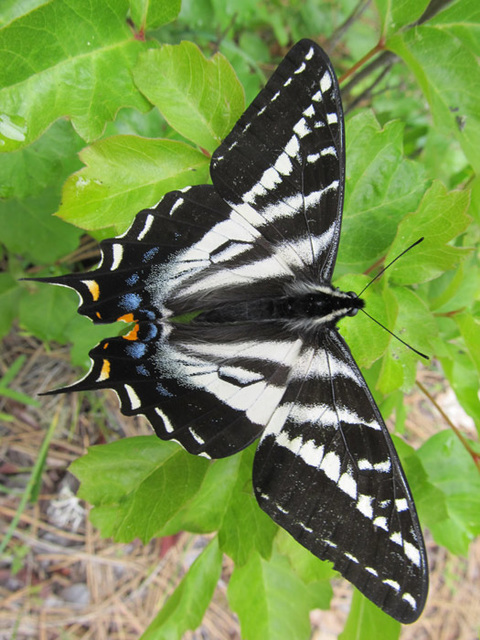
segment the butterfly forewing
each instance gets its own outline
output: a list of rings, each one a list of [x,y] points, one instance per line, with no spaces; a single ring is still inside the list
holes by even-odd
[[[286,262],[298,273],[304,274],[311,270],[317,280],[331,280],[340,231],[344,183],[344,140],[343,117],[338,83],[329,59],[321,49],[310,41],[302,40],[289,52],[269,81],[213,155],[211,169],[213,183],[219,194],[227,201],[271,242],[281,248]]]
[[[316,556],[333,561],[336,568],[374,602],[399,621],[415,621],[424,606],[428,583],[424,546],[413,501],[386,427],[352,356],[334,326],[338,319],[364,306],[361,300],[332,288],[331,279],[338,248],[345,182],[343,117],[338,83],[328,57],[315,43],[303,39],[291,51],[215,153],[211,165],[213,186],[203,185],[167,194],[155,208],[140,212],[124,236],[102,242],[102,262],[96,271],[45,280],[75,288],[83,299],[79,311],[97,322],[127,321],[132,325],[124,336],[105,340],[91,351],[92,368],[85,378],[66,390],[112,387],[118,394],[124,414],[145,414],[160,438],[176,440],[193,454],[219,458],[238,452],[260,436],[252,477],[259,506]]]

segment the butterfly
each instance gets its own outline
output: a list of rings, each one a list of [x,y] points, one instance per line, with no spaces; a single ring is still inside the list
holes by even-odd
[[[331,285],[340,237],[345,179],[344,120],[338,83],[328,56],[311,40],[301,40],[290,51],[210,159],[212,185],[201,185],[167,193],[156,207],[139,212],[125,235],[101,242],[102,260],[96,271],[44,279],[77,290],[82,300],[78,311],[98,323],[123,320],[134,324],[126,335],[105,340],[91,351],[92,368],[82,380],[63,390],[114,388],[125,415],[145,414],[160,439],[178,441],[188,452],[213,459],[233,455],[259,439],[253,466],[253,489],[259,505],[268,515],[318,558],[330,560],[341,574],[384,611],[401,622],[414,622],[423,610],[428,588],[426,553],[414,503],[389,433],[360,371],[335,325],[342,317],[355,315],[365,302],[351,292],[343,292]]]

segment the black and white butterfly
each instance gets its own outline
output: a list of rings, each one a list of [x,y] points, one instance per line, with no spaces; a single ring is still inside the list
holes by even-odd
[[[46,279],[78,290],[82,300],[79,312],[97,322],[134,321],[130,334],[105,340],[90,352],[93,364],[87,376],[67,390],[111,388],[117,392],[125,415],[145,414],[160,438],[176,441],[193,454],[219,459],[237,453],[259,438],[253,469],[253,487],[260,507],[314,555],[332,561],[338,571],[383,610],[401,622],[416,621],[424,606],[428,585],[426,554],[415,507],[395,449],[373,398],[335,323],[344,316],[353,316],[365,303],[354,294],[341,292],[331,284],[340,236],[345,176],[343,115],[338,84],[330,61],[320,46],[304,39],[293,48],[211,158],[212,183],[168,193],[155,208],[141,211],[124,236],[102,242],[102,262],[95,272]]]

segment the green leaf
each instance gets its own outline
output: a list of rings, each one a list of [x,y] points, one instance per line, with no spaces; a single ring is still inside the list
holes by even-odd
[[[52,215],[58,206],[59,197],[54,191],[46,190],[42,195],[25,199],[21,201],[14,199],[0,202],[0,226],[2,230],[2,241],[9,250],[37,263],[51,263],[77,248],[81,231],[68,224]]]
[[[372,320],[361,312],[354,318],[344,318],[339,324],[340,332],[349,346],[355,359],[361,368],[368,368],[384,354],[390,341],[389,333],[377,326]],[[395,304],[387,306],[384,295],[384,287],[375,284],[366,291],[362,298],[365,302],[366,311],[379,322],[388,327],[393,326],[396,320],[397,312]],[[340,278],[335,284],[343,291],[354,291],[358,293],[372,280],[367,277],[358,275]]]
[[[80,156],[86,167],[69,178],[64,187],[62,203],[58,212],[58,216],[82,228],[92,230],[114,227],[120,234],[128,228],[135,214],[142,209],[155,205],[165,193],[188,186],[207,182],[209,161],[203,154],[185,143],[170,140],[148,139],[130,135],[126,136],[118,135],[95,143],[81,152]]]
[[[428,296],[431,310],[439,314],[444,314],[458,311],[465,308],[471,308],[478,296],[480,289],[480,274],[477,267],[477,259],[475,254],[470,254],[459,266],[456,270],[444,274],[429,284],[428,291]]]
[[[385,37],[398,32],[401,28],[413,23],[420,18],[428,5],[430,0],[395,0],[393,3],[392,0],[375,0],[375,4],[380,15],[382,23],[382,36]]]
[[[310,610],[322,604],[322,593],[318,599],[315,593],[316,582],[308,587],[292,572],[286,559],[276,553],[270,561],[266,561],[258,554],[252,554],[247,564],[240,567],[235,567],[228,586],[228,597],[231,608],[237,613],[240,620],[243,640],[304,640],[309,637],[311,631],[309,617]]]
[[[391,435],[396,449],[399,456],[414,498],[416,508],[419,516],[422,523],[429,528],[449,517],[443,492],[430,481],[421,461],[419,454],[401,438],[395,435]]]
[[[0,6],[0,26],[4,26],[6,23],[11,22],[20,16],[33,10],[44,3],[45,0],[23,0],[20,2],[17,0],[3,0]]]
[[[226,510],[221,528],[219,532],[219,540],[222,550],[232,558],[237,565],[243,565],[252,554],[259,553],[264,557],[270,557],[273,540],[278,528],[273,521],[258,505],[253,492],[252,481],[252,465],[256,446],[254,445],[240,454],[241,462],[235,486],[231,494],[231,499]]]
[[[479,374],[480,374],[480,322],[470,314],[466,313],[454,315],[454,320],[459,328],[465,344]]]
[[[0,315],[0,339],[7,335],[11,328],[13,321],[17,315],[19,302],[22,292],[22,290],[15,278],[13,278],[10,274],[5,272],[6,273],[0,273],[0,307],[2,311]]]
[[[457,555],[467,555],[469,543],[480,533],[480,478],[477,468],[470,455],[456,436],[451,431],[445,430],[431,437],[418,451],[418,455],[428,475],[429,480],[443,493],[447,512],[446,518],[436,523],[430,523],[430,529],[437,543],[447,547],[451,552]]]
[[[72,290],[66,287],[49,285],[45,283],[26,282],[22,284],[23,293],[19,306],[19,319],[21,327],[46,342],[54,341],[63,344],[71,344],[70,357],[72,364],[88,369],[91,364],[88,352],[104,338],[115,336],[125,330],[125,323],[121,322],[109,324],[95,324],[88,318],[77,313],[78,303],[78,295]],[[58,381],[57,386],[61,386],[63,381]]]
[[[222,564],[222,555],[218,546],[218,542],[215,537],[196,559],[187,573],[161,610],[142,635],[140,640],[176,640],[184,636],[186,631],[196,629],[200,624],[207,608],[213,596],[214,591],[221,574]]]
[[[380,638],[383,640],[398,640],[401,630],[401,624],[382,611],[355,589],[349,614],[345,627],[342,633],[338,636],[339,640],[370,640],[373,638]]]
[[[428,176],[432,179],[439,180],[449,188],[452,189],[460,187],[465,181],[471,177],[471,170],[469,165],[458,141],[435,128],[428,128],[421,156],[422,162],[428,172]]]
[[[0,49],[3,53],[3,63],[0,67],[0,150],[9,151],[30,144],[53,122],[62,117],[68,117],[79,135],[86,141],[92,141],[102,133],[106,121],[114,119],[119,108],[128,106],[145,111],[149,105],[133,84],[130,69],[140,52],[157,45],[135,39],[126,21],[128,0],[107,0],[93,4],[88,0],[51,0],[6,26],[0,33]]]
[[[56,193],[60,194],[61,186],[67,177],[82,166],[76,153],[85,145],[68,121],[58,121],[49,128],[41,138],[28,147],[9,154],[0,154],[0,174],[2,178],[0,186],[0,197],[5,199],[12,198],[25,198],[29,196],[38,195],[48,186],[53,186]]]
[[[178,512],[157,535],[162,536],[170,535],[183,530],[202,533],[215,531],[221,527],[225,512],[231,499],[232,494],[235,490],[241,462],[241,455],[235,455],[231,457],[213,461],[208,468],[198,492],[189,502],[184,504]]]
[[[461,260],[468,256],[469,250],[447,244],[463,232],[469,225],[470,219],[466,212],[469,205],[469,191],[453,191],[449,193],[441,183],[435,182],[425,194],[417,210],[409,214],[400,222],[397,234],[385,260],[387,264],[397,256],[411,244],[423,236],[424,241],[401,258],[386,275],[391,281],[401,285],[415,284],[434,279],[446,271],[456,268]]]
[[[283,556],[287,557],[291,568],[302,581],[307,584],[312,582],[323,583],[322,591],[324,595],[324,603],[320,608],[325,609],[329,609],[333,591],[330,582],[331,579],[337,577],[338,573],[333,568],[332,563],[326,561],[322,561],[301,545],[288,533],[284,529],[280,528],[275,538],[275,547]]]
[[[157,138],[178,139],[178,137],[174,138],[175,133],[169,126],[158,110],[153,107],[146,114],[132,108],[124,108],[119,111],[115,121],[107,123],[104,133],[103,138],[112,137],[116,135],[135,135],[150,138]]]
[[[396,324],[392,330],[409,345],[423,352],[428,351],[429,347],[437,329],[436,324],[424,301],[414,292],[406,288],[390,287],[385,293],[387,305],[391,303],[398,309]],[[389,357],[384,358],[380,375],[377,386],[382,393],[387,394],[398,389],[409,391],[415,382],[418,356],[394,338],[391,338],[389,346]]]
[[[106,445],[90,447],[86,455],[74,462],[70,468],[82,484],[77,495],[95,506],[91,513],[92,523],[101,530],[103,537],[111,536],[118,542],[129,542],[138,536],[144,543],[157,535],[188,501],[194,498],[206,474],[209,462],[203,458],[193,457],[175,443],[160,441],[155,435],[123,439]]]
[[[181,6],[181,0],[129,0],[132,20],[139,30],[148,30],[155,29],[174,20],[178,16]]]
[[[73,290],[58,286],[30,282],[23,284],[28,292],[22,296],[19,309],[20,326],[46,342],[55,341],[65,344],[68,340],[68,326],[77,315],[78,296]],[[87,318],[83,318],[84,325],[92,324]]]
[[[72,310],[73,315],[69,316],[70,320],[66,325],[60,342],[64,344],[71,344],[70,351],[70,360],[73,365],[80,366],[87,371],[91,365],[91,360],[89,356],[89,351],[99,344],[103,339],[113,337],[125,333],[126,326],[124,322],[120,322],[109,324],[95,324],[90,319],[73,312]],[[57,308],[57,315],[56,322],[59,315]],[[78,306],[78,298],[76,302]],[[61,312],[66,315],[64,311]]]
[[[197,46],[189,42],[183,42],[179,45],[164,45],[160,49],[147,51],[140,57],[139,62],[134,70],[134,78],[138,87],[153,104],[157,106],[171,126],[183,136],[204,149],[213,152],[222,140],[229,132],[244,110],[244,96],[243,89],[227,59],[220,52],[207,60]]]
[[[478,392],[480,385],[479,375],[474,362],[468,352],[454,344],[447,344],[445,349],[446,353],[439,356],[442,367],[450,385],[454,391],[456,396],[464,410],[480,425],[480,402]]]
[[[355,265],[360,269],[369,267],[386,253],[396,234],[398,225],[405,213],[416,209],[420,201],[424,188],[424,170],[420,165],[403,157],[403,125],[399,122],[389,122],[382,130],[371,112],[364,112],[348,120],[346,128],[346,138],[347,178],[345,200],[345,213],[338,259],[340,263]]]
[[[474,237],[478,243],[478,226],[480,226],[480,176],[477,176],[471,180],[471,200],[469,213],[478,225],[475,229],[476,233]]]
[[[436,127],[443,131],[454,135],[460,143],[467,158],[478,173],[480,166],[480,105],[476,93],[472,88],[480,85],[480,69],[477,58],[480,54],[480,7],[477,0],[457,0],[423,25],[405,31],[387,40],[386,46],[403,58],[413,72],[429,103]]]

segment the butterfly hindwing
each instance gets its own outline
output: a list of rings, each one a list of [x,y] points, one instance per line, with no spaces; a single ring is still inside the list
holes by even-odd
[[[293,274],[274,254],[274,248],[265,240],[259,243],[259,233],[240,217],[219,197],[211,186],[205,185],[167,194],[155,209],[140,211],[132,226],[123,236],[101,242],[102,260],[98,269],[87,274],[72,274],[46,280],[75,288],[83,300],[79,311],[97,323],[119,320],[132,323],[130,330],[122,336],[104,340],[90,352],[93,367],[84,378],[62,391],[111,388],[119,395],[122,412],[128,415],[145,414],[160,438],[178,440],[189,452],[216,458],[231,455],[244,448],[259,436],[280,398],[284,383],[280,369],[288,370],[288,364],[295,354],[297,338],[259,327],[254,341],[250,328],[241,326],[209,327],[190,324],[188,312],[198,309],[207,310],[226,298],[223,287],[228,287],[230,298],[241,296],[246,300],[281,291],[280,284],[293,279]],[[247,268],[251,263],[271,264],[272,276],[267,284],[261,271]]]
[[[413,501],[388,432],[366,384],[345,343],[336,331],[326,330],[321,341],[305,345],[291,374],[290,385],[262,437],[255,456],[253,482],[258,502],[270,516],[316,556],[333,561],[335,568],[380,607],[401,621],[410,622],[416,619],[423,608],[427,589],[425,551]]]

